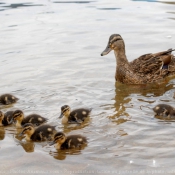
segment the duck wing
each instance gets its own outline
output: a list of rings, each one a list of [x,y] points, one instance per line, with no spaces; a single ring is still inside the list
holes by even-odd
[[[157,53],[151,54],[151,53],[143,55],[129,63],[134,72],[140,76],[142,76],[151,81],[153,81],[153,79],[161,79],[168,75],[169,73],[173,71],[175,72],[175,61],[174,56],[170,53],[175,50],[172,49],[169,49],[169,50]],[[145,77],[148,76],[147,78]]]

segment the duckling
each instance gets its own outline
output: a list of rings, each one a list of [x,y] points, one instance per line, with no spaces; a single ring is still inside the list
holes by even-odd
[[[154,113],[155,111],[156,116],[158,116],[169,119],[175,118],[175,110],[172,106],[165,104],[160,104],[156,105],[153,109]]]
[[[14,111],[13,115],[13,119],[11,120],[16,121],[16,127],[20,127],[19,128],[26,123],[31,123],[36,126],[38,126],[46,122],[48,119],[45,118],[37,114],[31,114],[25,117],[24,118],[24,114],[21,110],[18,110]]]
[[[20,136],[25,136],[26,141],[50,141],[54,139],[54,136],[57,131],[56,132],[55,126],[53,126],[46,124],[40,126],[35,129],[34,125],[30,123],[27,123],[23,125],[23,130],[20,134]]]
[[[12,117],[13,111],[7,111],[4,115],[2,111],[0,111],[0,126],[6,126],[12,124]]]
[[[10,94],[4,94],[0,96],[0,102],[5,105],[7,105],[15,103],[19,100],[18,98]]]
[[[59,117],[60,118],[62,118],[62,124],[67,124],[65,123],[73,124],[78,123],[78,124],[82,123],[85,119],[86,118],[88,117],[92,109],[84,108],[74,109],[76,110],[71,111],[70,107],[67,105],[65,105],[61,107],[61,113]]]
[[[56,149],[68,149],[77,148],[81,148],[82,145],[87,143],[87,139],[84,137],[80,135],[71,135],[66,137],[64,133],[62,132],[57,132],[54,137],[54,141],[53,141],[48,145],[51,145],[49,146],[54,145]]]

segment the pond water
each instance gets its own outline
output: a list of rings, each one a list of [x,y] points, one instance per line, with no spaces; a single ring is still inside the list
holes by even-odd
[[[17,173],[28,174],[32,173],[43,174],[101,174],[166,174],[175,172],[174,164],[175,160],[175,121],[165,121],[155,118],[152,109],[156,104],[163,103],[174,105],[175,100],[173,97],[175,80],[171,78],[164,83],[144,86],[124,85],[115,82],[114,76],[116,64],[113,52],[104,57],[99,56],[105,48],[109,37],[112,33],[118,33],[124,38],[128,60],[131,61],[142,54],[162,51],[171,48],[175,48],[175,1],[137,0],[124,0],[120,1],[108,0],[77,1],[39,0],[0,0],[0,73],[0,94],[7,93],[12,93],[20,99],[16,104],[9,106],[0,106],[3,112],[10,110],[21,109],[27,114],[38,113],[48,118],[50,124],[55,125],[58,131],[63,131],[67,134],[82,134],[88,138],[88,145],[82,150],[57,151],[46,143],[32,143],[19,140],[18,135],[19,131],[12,126],[0,128],[0,173],[8,174]],[[93,108],[90,119],[80,126],[74,127],[63,126],[58,118],[61,106],[69,104],[71,108],[84,107],[89,107]]]

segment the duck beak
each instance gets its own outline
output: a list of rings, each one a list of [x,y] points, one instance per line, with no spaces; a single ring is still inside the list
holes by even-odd
[[[64,117],[63,116],[63,113],[61,113],[59,117],[60,118]]]
[[[49,146],[51,146],[55,144],[55,140],[51,142],[50,141]]]
[[[23,130],[19,135],[19,137],[22,137],[24,135]]]
[[[12,124],[14,121],[13,117],[9,122],[9,124]]]
[[[110,47],[109,42],[106,48],[101,54],[101,56],[107,55],[112,49]]]

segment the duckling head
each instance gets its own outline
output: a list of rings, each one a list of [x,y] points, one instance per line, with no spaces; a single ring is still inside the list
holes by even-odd
[[[60,149],[62,144],[66,141],[66,137],[64,133],[62,132],[57,132],[54,137],[54,141],[49,144],[51,147],[51,145],[55,145],[56,150],[57,149]]]
[[[107,55],[111,50],[122,50],[120,49],[124,50],[125,49],[125,45],[123,40],[121,36],[118,34],[114,34],[110,36],[106,49],[101,53],[101,56]]]
[[[16,126],[19,127],[21,127],[22,120],[24,119],[24,114],[21,110],[17,110],[15,111],[14,111],[12,120],[16,122]]]
[[[67,118],[70,116],[71,110],[69,106],[67,105],[65,105],[61,107],[61,113],[59,117],[60,118],[62,118],[64,116]]]
[[[25,139],[28,141],[30,141],[31,136],[32,136],[35,131],[34,126],[30,123],[26,123],[23,127],[23,129],[21,133],[20,132],[20,136],[25,136]]]
[[[2,122],[4,118],[4,115],[2,111],[0,111],[0,126],[3,126]]]

